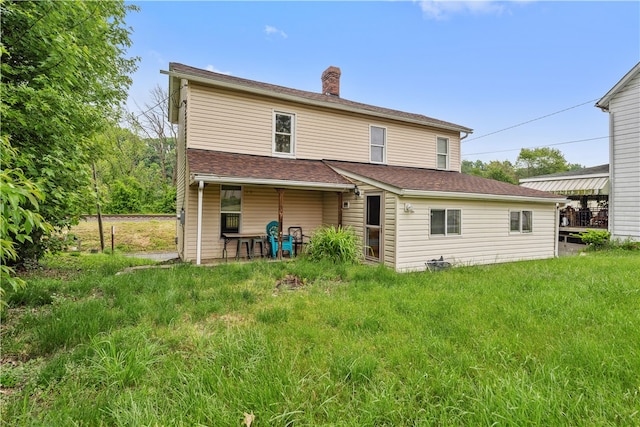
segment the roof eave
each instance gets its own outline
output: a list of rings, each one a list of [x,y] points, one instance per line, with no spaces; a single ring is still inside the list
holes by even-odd
[[[227,82],[195,75],[183,72],[161,70],[162,73],[178,79],[187,79],[199,83],[231,90],[241,91],[258,95],[273,97],[287,101],[295,102],[313,106],[333,109],[353,113],[363,114],[375,117],[388,119],[453,131],[458,132],[473,133],[472,129],[461,126],[452,126],[440,123],[432,122],[425,120],[417,120],[396,115],[373,111],[356,107],[315,100],[293,95],[274,92],[266,89],[250,87],[244,85]]]
[[[595,106],[601,109],[606,112],[609,111],[609,104],[612,98],[638,73],[640,73],[640,61],[635,66],[620,79],[600,100],[596,102]]]
[[[263,178],[241,177],[236,177],[207,174],[192,174],[190,178],[190,185],[199,182],[225,184],[248,185],[262,185],[280,188],[291,188],[315,190],[326,191],[349,191],[355,188],[354,184],[348,184],[301,181],[283,180]]]
[[[543,203],[567,203],[568,199],[561,197],[537,197],[529,196],[507,195],[493,194],[471,193],[417,190],[402,189],[400,195],[408,197],[446,199],[471,200],[482,200],[501,201],[520,202]]]

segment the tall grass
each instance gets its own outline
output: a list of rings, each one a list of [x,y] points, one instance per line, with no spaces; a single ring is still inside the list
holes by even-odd
[[[283,263],[226,264],[211,268],[184,266],[113,275],[118,257],[100,257],[101,268],[79,257],[56,261],[61,267],[75,262],[93,266],[62,281],[37,282],[57,293],[53,303],[33,308],[29,315],[14,307],[3,335],[3,356],[15,360],[15,366],[3,368],[14,383],[3,397],[2,419],[16,425],[241,425],[244,412],[257,416],[253,426],[272,425],[578,425],[639,425],[640,414],[640,258],[637,253],[611,252],[559,259],[456,269],[434,273],[397,274],[386,268],[299,260]],[[275,284],[290,275],[298,277],[304,286],[289,288]]]

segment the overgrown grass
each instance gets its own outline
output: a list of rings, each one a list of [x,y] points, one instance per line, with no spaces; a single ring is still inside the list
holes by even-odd
[[[2,420],[12,425],[241,425],[244,412],[256,414],[254,426],[289,425],[460,425],[599,425],[640,425],[640,257],[637,252],[612,251],[550,260],[454,269],[435,273],[397,274],[383,267],[310,262],[303,259],[280,263],[260,262],[203,267],[177,265],[168,269],[148,269],[115,276],[116,272],[135,260],[103,256],[57,257],[49,260],[50,272],[44,277],[30,277],[30,285],[53,297],[50,303],[39,297],[29,310],[14,306],[3,326]],[[283,279],[293,276],[300,278],[289,287]]]
[[[108,221],[103,223],[105,249],[111,250],[111,227],[115,225],[114,246],[115,251],[124,253],[135,252],[166,252],[175,251],[176,221],[152,220],[150,221]],[[98,223],[94,221],[82,221],[77,225],[71,228],[69,235],[79,237],[81,251],[85,252],[100,249],[100,239]],[[75,246],[76,242],[69,242],[70,245]]]

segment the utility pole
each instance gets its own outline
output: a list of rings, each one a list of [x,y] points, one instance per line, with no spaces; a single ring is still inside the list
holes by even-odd
[[[97,181],[97,176],[96,171],[95,162],[93,162],[92,167],[93,174],[94,188],[96,196],[97,204],[97,214],[99,230],[101,252],[104,252],[104,242],[103,225],[102,221],[100,201],[99,197]]]

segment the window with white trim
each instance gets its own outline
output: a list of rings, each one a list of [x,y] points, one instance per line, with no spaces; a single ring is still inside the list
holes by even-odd
[[[532,233],[532,211],[526,210],[520,211],[510,211],[510,231],[513,233]]]
[[[430,235],[434,236],[438,236],[461,235],[461,209],[430,209]]]
[[[273,112],[273,153],[279,155],[294,156],[295,140],[295,115],[293,114],[278,112]]]
[[[386,128],[374,126],[370,126],[370,161],[373,163],[386,163]]]
[[[242,186],[221,185],[220,198],[221,226],[221,234],[230,233],[239,233],[240,228],[242,205]]]
[[[449,139],[444,137],[437,137],[436,151],[437,169],[448,169],[449,165]]]

